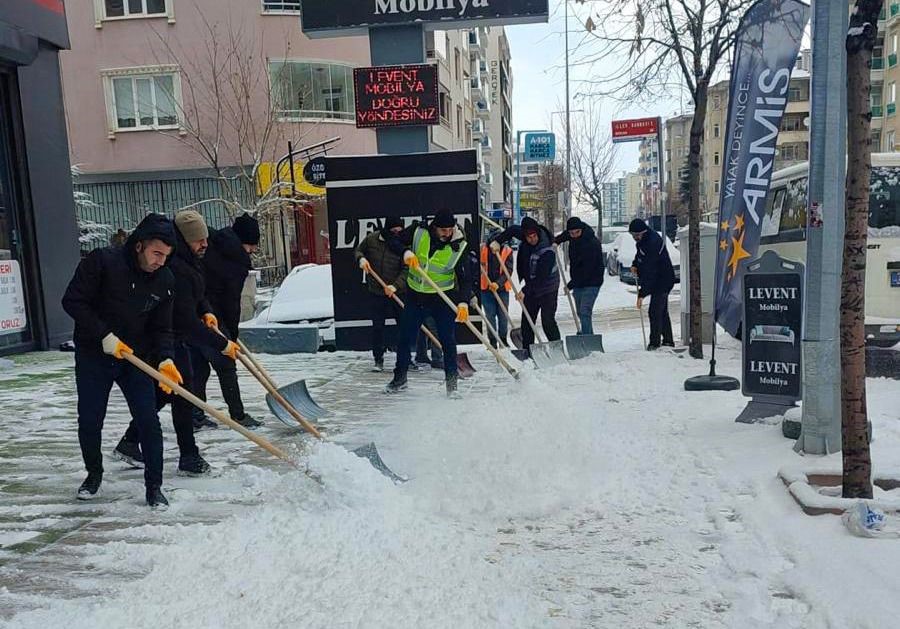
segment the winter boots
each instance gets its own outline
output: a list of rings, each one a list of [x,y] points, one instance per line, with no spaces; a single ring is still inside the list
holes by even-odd
[[[459,377],[458,374],[447,375],[445,383],[446,383],[446,390],[448,398],[458,399],[460,396],[458,392],[458,381]]]
[[[139,469],[144,468],[144,459],[138,443],[128,441],[123,437],[113,451],[111,456],[125,463],[133,468]]]
[[[159,487],[148,487],[146,490],[146,504],[153,510],[165,510],[169,507],[169,503],[165,496]]]
[[[98,496],[100,487],[102,480],[102,473],[89,473],[87,477],[78,490],[77,495],[77,500],[92,500]]]
[[[253,429],[263,425],[263,422],[257,420],[249,414],[245,412],[240,418],[234,418],[236,422],[245,428],[249,429]]]
[[[218,429],[218,424],[214,421],[208,418],[203,412],[198,409],[194,409],[199,412],[192,415],[193,430],[195,433],[203,430],[214,429]]]
[[[209,474],[211,469],[208,463],[198,454],[198,455],[180,457],[177,473],[180,476],[186,476],[195,477]]]
[[[395,374],[392,380],[385,388],[385,393],[391,394],[400,392],[406,389],[408,385],[408,381],[405,373],[401,375]]]

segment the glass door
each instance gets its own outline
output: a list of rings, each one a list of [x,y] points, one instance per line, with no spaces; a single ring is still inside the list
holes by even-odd
[[[28,292],[26,284],[25,259],[21,235],[22,207],[16,183],[19,174],[14,157],[15,153],[15,135],[13,126],[17,119],[15,105],[18,101],[18,94],[14,77],[10,70],[0,67],[0,354],[21,348],[33,341],[32,324],[28,304]]]

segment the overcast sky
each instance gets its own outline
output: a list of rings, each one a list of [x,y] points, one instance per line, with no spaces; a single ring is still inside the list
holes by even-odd
[[[561,136],[565,131],[565,116],[551,113],[565,109],[565,82],[564,9],[563,0],[551,0],[551,15],[549,23],[506,27],[507,35],[510,41],[514,87],[513,98],[513,122],[515,130],[545,129],[552,130]],[[645,107],[623,108],[620,103],[610,100],[600,103],[605,126],[613,119],[652,116],[670,117],[682,107],[677,100],[656,104],[655,108]],[[574,50],[584,34],[584,20],[588,17],[589,5],[577,4],[570,0],[569,29],[570,50]],[[636,143],[620,145],[618,157],[618,169],[632,171],[637,169],[638,152]],[[579,101],[579,81],[590,78],[586,71],[574,69],[570,72],[572,110],[580,110],[583,106]],[[593,20],[599,20],[595,13]]]

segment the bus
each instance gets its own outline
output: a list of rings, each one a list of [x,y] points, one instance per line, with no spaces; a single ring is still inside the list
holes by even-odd
[[[865,309],[865,326],[867,345],[876,348],[892,347],[900,342],[900,153],[872,153],[872,175],[870,191],[868,245],[866,264]],[[765,215],[762,223],[759,253],[772,249],[782,257],[806,263],[807,194],[808,163],[803,163],[775,172],[766,202]]]

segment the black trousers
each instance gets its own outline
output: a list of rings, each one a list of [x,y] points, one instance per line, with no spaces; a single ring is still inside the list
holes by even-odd
[[[90,473],[103,473],[101,445],[101,435],[112,385],[117,383],[125,398],[133,420],[129,428],[132,435],[132,440],[139,443],[145,459],[145,483],[147,487],[160,487],[162,483],[163,443],[156,402],[156,384],[150,377],[123,360],[118,360],[99,351],[76,349],[75,360],[76,385],[78,396],[78,429],[79,441],[86,470]]]
[[[554,292],[535,297],[526,293],[524,300],[524,306],[536,324],[539,312],[542,328],[548,340],[553,341],[560,340],[561,336],[555,317],[558,305],[557,294]],[[522,323],[522,333],[523,345],[526,349],[535,342],[534,334],[528,321],[523,312]]]
[[[171,402],[173,423],[181,457],[198,456],[199,452],[196,442],[193,429],[192,413],[193,405],[176,394],[166,395],[157,386],[156,405],[157,411],[163,408],[167,403]],[[193,376],[190,349],[185,343],[179,341],[175,342],[175,353],[174,362],[184,381],[181,386],[196,395],[196,388]],[[137,440],[137,427],[134,417],[124,437],[126,441],[133,442]]]
[[[672,326],[668,308],[669,292],[665,292],[653,293],[650,298],[649,308],[650,330],[649,344],[652,346],[660,346],[661,344],[674,345]]]
[[[415,344],[416,350],[415,360],[420,363],[439,362],[443,362],[443,354],[441,349],[437,346],[420,330],[417,335]],[[438,337],[437,329],[437,325],[433,317],[427,315],[422,324],[436,337]],[[429,361],[429,350],[431,354],[431,358]]]
[[[230,417],[234,419],[243,419],[245,412],[239,385],[236,363],[209,346],[197,346],[191,345],[190,350],[194,381],[195,393],[203,402],[207,400],[207,384],[212,370],[216,371],[222,394],[228,408]],[[192,408],[193,415],[202,417],[204,412],[200,409]]]
[[[370,301],[370,308],[372,323],[371,342],[373,357],[376,362],[382,361],[387,347],[385,340],[385,325],[386,319],[393,318],[397,325],[398,335],[399,337],[400,306],[392,299],[388,298],[382,294],[368,293]]]
[[[436,336],[443,347],[443,363],[446,376],[458,375],[457,352],[455,334],[455,320],[456,316],[438,296],[433,294],[423,295],[411,295],[402,314],[398,341],[397,360],[394,372],[396,376],[406,375],[411,359],[411,346],[415,339],[421,325],[429,316],[435,321],[437,332]]]

